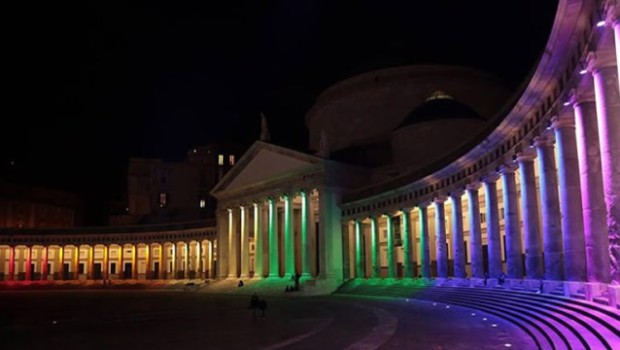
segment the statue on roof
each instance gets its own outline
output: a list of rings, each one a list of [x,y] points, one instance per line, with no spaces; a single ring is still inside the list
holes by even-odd
[[[329,146],[327,138],[327,134],[325,130],[321,130],[319,137],[319,149],[317,153],[320,157],[324,158],[328,158],[329,156]]]
[[[260,114],[261,118],[261,126],[260,141],[269,142],[270,140],[270,133],[268,129],[267,120],[265,115],[262,111]]]

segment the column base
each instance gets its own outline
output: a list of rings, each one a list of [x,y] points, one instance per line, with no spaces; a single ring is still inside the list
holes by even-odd
[[[555,280],[547,280],[543,281],[543,293],[547,293],[547,294],[551,293],[555,291],[563,290],[563,281]]]
[[[571,297],[575,295],[583,294],[584,292],[584,282],[578,281],[565,281],[563,285],[564,295],[566,297]]]
[[[597,282],[588,282],[584,284],[584,289],[585,299],[588,301],[593,301],[594,298],[598,297],[603,296],[604,292],[608,291],[608,286],[605,284]]]
[[[607,286],[608,290],[608,298],[609,306],[616,308],[620,305],[620,285],[609,285]]]

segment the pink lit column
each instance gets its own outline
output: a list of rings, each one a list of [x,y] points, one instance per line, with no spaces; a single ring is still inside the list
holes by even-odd
[[[515,279],[519,279],[523,278],[522,256],[523,244],[519,219],[519,210],[518,195],[515,176],[515,172],[518,168],[514,163],[507,165],[500,166],[500,171],[502,175],[503,205],[504,205],[504,226],[506,241],[506,250],[507,272],[508,278]]]
[[[471,264],[472,278],[484,278],[484,271],[483,260],[480,215],[480,211],[478,193],[481,184],[477,182],[467,186],[468,210],[470,234],[469,244],[471,260]]]
[[[489,274],[491,278],[497,278],[502,272],[501,242],[498,199],[497,194],[497,181],[500,176],[494,173],[489,175],[484,179],[485,191],[485,199],[487,222],[488,257],[489,269]]]
[[[609,243],[610,271],[610,277],[612,282],[620,283],[620,96],[618,88],[618,71],[616,65],[615,55],[609,51],[600,51],[590,56],[590,66],[594,80],[599,138],[600,144],[604,194],[607,213],[607,226]]]
[[[552,135],[546,134],[535,138],[535,145],[537,150],[540,173],[539,176],[542,218],[544,260],[544,275],[546,280],[563,280],[564,268],[564,257],[561,224],[561,219],[558,186],[557,173]]]
[[[445,212],[444,202],[448,199],[444,196],[440,196],[434,199],[435,207],[435,242],[436,248],[437,270],[437,278],[448,278],[448,258],[446,242]]]
[[[525,251],[526,278],[533,279],[541,279],[543,276],[542,240],[540,231],[539,212],[538,203],[536,193],[536,183],[534,167],[534,162],[535,154],[530,148],[527,151],[519,154],[517,159],[519,163],[521,192],[521,204],[523,216],[523,223]]]
[[[562,216],[561,220],[564,251],[564,279],[571,281],[586,281],[586,266],[584,230],[582,211],[582,202],[579,172],[574,170],[579,168],[579,162],[577,148],[574,117],[571,113],[564,113],[553,118],[553,126],[557,143],[558,165],[559,195]]]

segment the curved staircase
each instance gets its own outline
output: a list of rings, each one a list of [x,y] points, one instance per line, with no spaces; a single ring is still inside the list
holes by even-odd
[[[342,294],[417,299],[462,306],[480,310],[504,319],[514,324],[526,332],[534,341],[540,349],[620,349],[620,311],[610,307],[575,299],[555,295],[490,288],[446,286],[437,286],[419,281],[393,280],[352,280],[342,285],[336,293]]]

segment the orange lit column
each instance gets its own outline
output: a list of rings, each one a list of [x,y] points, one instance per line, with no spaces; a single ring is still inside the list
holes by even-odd
[[[160,279],[164,279],[165,277],[166,265],[164,259],[163,260],[164,255],[163,255],[165,247],[165,244],[160,244],[158,255],[159,267],[159,277]]]
[[[89,245],[88,250],[87,264],[88,268],[87,275],[87,279],[92,280],[94,280],[94,247]]]
[[[30,281],[31,279],[32,281],[32,248],[33,247],[30,246],[26,247],[26,280]]]
[[[197,274],[196,278],[202,279],[203,277],[203,263],[202,250],[203,252],[202,245],[202,241],[198,240],[200,241],[197,241],[196,249],[197,261]]]
[[[47,280],[47,277],[49,273],[48,268],[48,255],[49,251],[48,250],[48,246],[43,246],[42,253],[41,272],[41,280]]]
[[[103,279],[109,279],[109,249],[107,245],[104,245],[103,248]]]
[[[119,245],[117,260],[118,258],[118,262],[117,275],[119,279],[124,279],[124,264],[123,266],[124,260],[124,244]]]
[[[151,272],[152,265],[151,252],[151,248],[150,243],[147,243],[145,249],[146,260],[145,269],[145,279],[152,279]]]
[[[58,249],[58,255],[57,260],[58,264],[58,268],[56,269],[59,275],[59,280],[64,280],[64,248],[61,244]]]
[[[133,244],[132,245],[132,265],[131,278],[133,279],[137,279],[137,270],[138,272],[137,265],[137,261],[138,249],[137,245]]]
[[[79,246],[75,246],[75,250],[74,248],[72,259],[73,257],[73,275],[75,280],[79,279]]]
[[[190,261],[189,252],[189,247],[190,243],[188,242],[183,242],[185,243],[184,248],[183,267],[184,265],[184,278],[187,279],[189,278],[189,259]]]
[[[15,268],[15,248],[14,246],[10,246],[9,249],[9,268],[8,266],[9,274],[9,281],[13,281],[14,280]]]
[[[171,250],[171,255],[170,259],[172,263],[171,272],[173,275],[173,279],[176,279],[177,277],[177,262],[176,258],[177,245],[176,243],[172,243]]]

